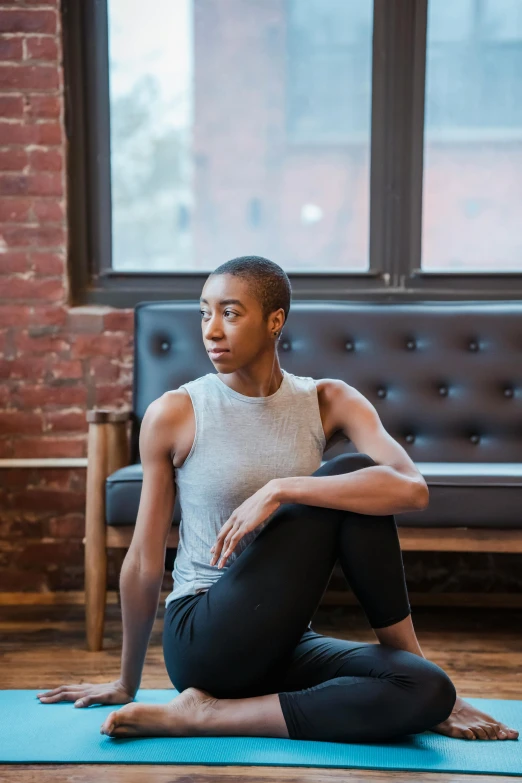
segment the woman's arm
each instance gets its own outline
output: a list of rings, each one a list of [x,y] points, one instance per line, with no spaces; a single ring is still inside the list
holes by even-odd
[[[130,547],[123,564],[120,576],[120,588],[123,628],[123,642],[120,680],[126,690],[134,695],[139,689],[146,652],[157,611],[161,587],[165,569],[166,542],[171,529],[175,499],[175,488],[173,458],[175,451],[176,433],[186,413],[186,395],[182,392],[169,392],[149,405],[143,419],[140,432],[140,455],[143,467],[143,481],[136,524]]]
[[[150,579],[140,572],[136,563],[126,558],[122,567],[120,578],[120,588],[123,630],[123,638],[120,681],[127,692],[134,697],[140,686],[142,672],[151,632],[157,613],[163,573],[160,579]]]

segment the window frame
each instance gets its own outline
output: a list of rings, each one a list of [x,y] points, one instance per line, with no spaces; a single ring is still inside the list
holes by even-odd
[[[329,272],[288,272],[295,300],[409,301],[462,300],[518,300],[522,298],[522,273],[446,271],[421,270],[422,173],[423,169],[427,0],[374,0],[374,23],[372,49],[372,99],[370,157],[369,269],[365,271]],[[208,272],[167,272],[121,271],[111,269],[111,215],[109,81],[107,0],[61,0],[64,53],[64,86],[69,228],[68,266],[71,304],[99,304],[125,308],[134,307],[139,301],[198,300]]]

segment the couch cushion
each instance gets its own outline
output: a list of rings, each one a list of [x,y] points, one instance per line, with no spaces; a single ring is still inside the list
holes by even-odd
[[[106,521],[108,525],[118,526],[135,525],[138,512],[143,478],[143,468],[141,463],[135,463],[120,469],[109,476],[106,481]],[[173,517],[173,524],[179,524],[181,517],[181,510],[178,496],[176,496]]]
[[[427,509],[396,514],[396,521],[399,526],[430,527],[522,528],[522,463],[455,463],[425,462],[415,464],[426,480],[430,491],[430,502]],[[138,511],[143,475],[141,462],[122,468],[108,477],[106,483],[106,520],[108,525],[118,526],[135,524]],[[172,524],[179,524],[181,516],[179,497],[176,497]]]
[[[403,513],[396,516],[398,525],[420,527],[512,528],[522,528],[522,463],[464,463],[416,462],[416,466],[425,478],[430,491],[430,501],[428,507],[423,510]]]

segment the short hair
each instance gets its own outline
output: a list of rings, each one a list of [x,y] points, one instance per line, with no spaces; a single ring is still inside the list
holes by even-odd
[[[212,271],[211,275],[228,274],[240,277],[246,281],[249,291],[260,303],[265,321],[271,313],[282,307],[284,311],[286,323],[291,303],[291,285],[288,276],[279,265],[263,257],[257,256],[242,256],[227,261]]]

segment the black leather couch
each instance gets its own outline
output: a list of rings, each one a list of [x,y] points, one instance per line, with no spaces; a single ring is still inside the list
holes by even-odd
[[[522,552],[522,302],[457,302],[371,303],[311,300],[294,302],[279,342],[280,364],[296,375],[340,378],[356,388],[374,404],[387,431],[405,448],[426,479],[431,494],[427,509],[395,515],[403,549],[428,550]],[[90,566],[86,563],[86,582],[96,557],[101,557],[102,535],[106,546],[128,546],[138,511],[142,479],[138,442],[140,424],[148,405],[166,391],[214,370],[203,344],[198,301],[186,301],[143,302],[136,306],[133,393],[128,459],[108,461],[109,471],[103,480],[104,498],[87,516],[86,539],[99,542],[91,547]],[[96,586],[86,587],[88,614],[98,616],[96,633],[92,630],[90,649],[99,649],[100,607],[100,566]],[[324,460],[356,448],[344,436],[334,435],[326,445]],[[126,415],[97,411],[87,414],[92,426],[124,419]],[[177,498],[173,518],[174,529],[180,522],[180,506]],[[94,476],[93,458],[89,452],[89,468]],[[91,608],[96,594],[99,609]]]
[[[357,389],[374,404],[387,431],[404,447],[425,478],[431,491],[428,509],[396,515],[398,525],[430,527],[522,528],[522,303],[471,303],[377,304],[311,301],[293,303],[279,343],[280,364],[291,373],[318,378],[340,378]],[[198,302],[140,303],[135,312],[134,404],[130,464],[109,476],[106,485],[106,523],[113,526],[134,524],[140,499],[142,472],[138,448],[139,426],[148,405],[166,391],[215,370],[203,346]],[[344,436],[334,444],[327,444],[323,460],[356,449]],[[180,510],[177,498],[173,522],[180,524]]]

